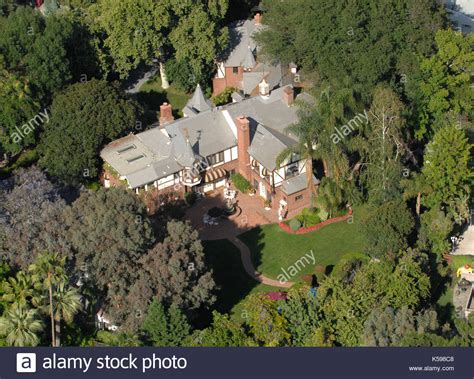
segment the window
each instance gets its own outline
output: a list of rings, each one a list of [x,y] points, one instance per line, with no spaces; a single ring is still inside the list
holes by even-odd
[[[224,162],[224,152],[219,152],[219,153],[212,155],[208,156],[207,159],[209,165],[211,166],[219,163]]]
[[[303,195],[299,195],[295,197],[295,201],[299,201],[303,199],[304,196]]]
[[[239,71],[239,67],[233,67],[232,70],[233,70],[233,74],[236,75],[237,75]]]

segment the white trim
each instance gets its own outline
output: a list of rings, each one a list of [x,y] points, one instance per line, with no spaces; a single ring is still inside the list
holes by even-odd
[[[235,123],[228,110],[223,110],[222,113],[236,139],[237,139],[237,128]]]

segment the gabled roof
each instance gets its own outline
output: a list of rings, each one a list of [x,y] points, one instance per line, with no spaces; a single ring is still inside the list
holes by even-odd
[[[271,92],[270,97],[257,96],[221,107],[203,111],[192,117],[182,118],[168,124],[163,128],[156,127],[135,135],[131,135],[112,142],[102,150],[101,157],[115,169],[122,177],[126,177],[131,187],[136,188],[172,174],[192,165],[201,159],[228,149],[237,145],[235,126],[232,121],[242,115],[248,117],[250,122],[251,140],[248,152],[270,171],[276,168],[276,158],[282,150],[297,142],[296,136],[286,133],[285,127],[297,122],[297,106],[287,106],[283,101],[283,90],[287,87],[283,87]],[[309,96],[300,95],[296,98],[310,100]]]
[[[101,152],[101,157],[115,169],[121,176],[126,177],[131,187],[136,188],[150,183],[179,171],[181,167],[176,160],[174,154],[174,148],[170,140],[166,134],[158,128],[154,128],[135,135],[130,135],[114,141],[106,146]]]
[[[283,181],[282,186],[283,192],[288,195],[292,195],[293,194],[301,191],[307,188],[307,177],[306,173],[303,173]],[[313,184],[315,185],[319,184],[319,180],[313,175]]]
[[[277,136],[268,128],[260,124],[259,123],[251,135],[251,142],[248,151],[250,155],[266,168],[272,171],[276,169],[276,157],[285,149],[296,142],[286,137],[284,141]]]
[[[248,51],[254,51],[257,46],[256,42],[252,37],[256,31],[261,30],[264,26],[255,24],[254,20],[246,20],[242,21],[237,21],[229,26],[229,36],[230,40],[229,47],[229,52],[227,58],[224,62],[224,67],[231,67],[244,66],[243,62],[248,58]]]
[[[186,153],[190,146],[194,155],[198,158],[205,157],[220,152],[236,145],[236,139],[230,127],[221,111],[215,110],[211,110],[199,114],[190,118],[183,118],[166,125],[166,130],[174,143],[179,142],[175,146],[176,154],[180,154],[190,157],[191,152]],[[189,140],[189,145],[183,145],[185,140]]]

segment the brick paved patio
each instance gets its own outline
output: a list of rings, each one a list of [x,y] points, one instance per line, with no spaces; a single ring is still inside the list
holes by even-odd
[[[186,217],[199,232],[201,239],[206,240],[211,240],[231,238],[257,226],[272,223],[278,222],[278,215],[276,209],[265,210],[263,206],[263,199],[256,195],[252,196],[246,194],[238,193],[236,199],[237,201],[238,211],[227,219],[221,218],[217,219],[218,225],[205,225],[203,221],[204,216],[212,207],[225,207],[225,202],[223,194],[223,188],[209,193],[205,197],[199,200],[190,208],[186,211]]]

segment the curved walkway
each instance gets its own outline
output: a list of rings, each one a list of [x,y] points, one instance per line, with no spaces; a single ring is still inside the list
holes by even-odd
[[[251,257],[251,252],[247,245],[238,238],[234,236],[228,239],[239,249],[241,256],[242,263],[246,272],[254,279],[261,283],[272,286],[276,287],[285,288],[290,288],[295,283],[291,282],[281,283],[277,280],[271,279],[256,271],[253,264]]]

